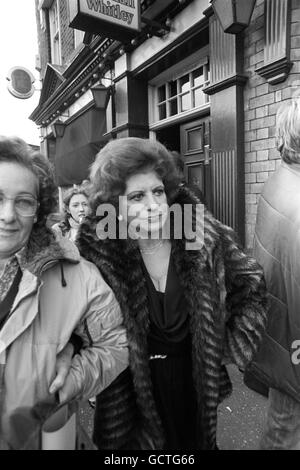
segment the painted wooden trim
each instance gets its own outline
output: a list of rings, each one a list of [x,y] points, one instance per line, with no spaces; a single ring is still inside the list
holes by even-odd
[[[237,229],[237,215],[236,200],[238,187],[237,176],[236,154],[235,150],[227,150],[229,151],[218,152],[214,152],[212,156],[212,165],[213,197],[213,211],[216,218],[222,221],[222,223]]]
[[[203,92],[209,95],[212,95],[222,90],[232,86],[244,86],[248,79],[248,77],[246,76],[237,74],[220,82],[214,84],[204,88]]]
[[[266,79],[272,85],[285,81],[294,63],[290,61],[286,58],[283,58],[271,63],[256,69],[255,72]]]

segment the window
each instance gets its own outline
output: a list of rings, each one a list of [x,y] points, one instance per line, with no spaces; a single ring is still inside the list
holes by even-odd
[[[44,33],[46,30],[46,16],[45,11],[44,9],[41,9],[39,10],[40,22],[41,29]]]
[[[209,84],[209,65],[208,62],[174,80],[171,80],[157,87],[156,104],[157,102],[157,114],[158,120],[166,119],[205,105],[209,102],[209,96],[203,92],[203,88]]]
[[[39,0],[38,4],[38,8],[40,17],[40,23],[42,31],[45,32],[47,28],[46,10],[50,8],[51,5],[53,0]]]
[[[264,56],[264,65],[256,70],[258,74],[266,78],[269,83],[274,84],[281,82],[285,80],[291,68],[292,64],[289,59],[290,43],[290,36],[289,32],[290,24],[290,0],[265,0],[265,33]]]
[[[52,63],[57,65],[61,65],[60,41],[59,16],[58,0],[54,0],[49,10],[50,37],[51,45],[51,59]]]
[[[54,166],[56,151],[56,140],[55,138],[51,136],[52,137],[47,137],[46,141],[47,145],[47,153],[48,159]]]
[[[80,30],[74,29],[74,47],[75,49],[84,42],[83,41],[83,40],[85,32]]]

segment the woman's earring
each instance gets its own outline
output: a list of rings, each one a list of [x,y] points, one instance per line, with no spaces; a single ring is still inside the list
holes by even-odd
[[[119,221],[122,221],[123,220],[123,216],[121,215],[120,215],[117,217]]]

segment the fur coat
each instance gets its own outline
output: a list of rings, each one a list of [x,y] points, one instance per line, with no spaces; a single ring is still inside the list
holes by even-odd
[[[192,342],[193,378],[197,395],[198,413],[199,449],[216,449],[217,408],[219,403],[230,394],[232,388],[225,364],[232,362],[242,369],[250,361],[258,346],[265,327],[266,313],[266,291],[262,269],[255,260],[245,254],[238,245],[233,231],[216,220],[209,212],[205,210],[204,229],[204,245],[199,251],[185,250],[185,240],[172,239],[172,254],[176,271],[184,293],[189,318]],[[130,361],[128,378],[123,374],[98,397],[94,434],[95,443],[102,449],[164,449],[164,434],[153,397],[147,349],[147,335],[149,327],[149,315],[146,282],[142,272],[140,253],[136,243],[125,240],[99,240],[96,234],[96,225],[99,218],[91,217],[82,225],[78,240],[78,245],[82,255],[96,265],[114,292],[121,306],[128,337]],[[182,206],[199,202],[186,187],[180,187],[174,202]]]

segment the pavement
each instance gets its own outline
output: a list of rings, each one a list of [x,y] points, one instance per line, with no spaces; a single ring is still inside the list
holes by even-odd
[[[218,413],[217,444],[221,450],[257,450],[265,423],[267,411],[267,398],[251,390],[243,384],[243,377],[237,367],[231,365],[227,367],[233,386],[233,394],[219,406]]]
[[[262,433],[266,417],[267,407],[267,399],[261,395],[251,390],[244,385],[242,375],[237,367],[231,365],[227,367],[233,386],[233,394],[219,406],[218,413],[217,444],[221,450],[257,450]],[[90,437],[92,435],[94,411],[87,402],[82,402],[79,411],[80,422]]]

